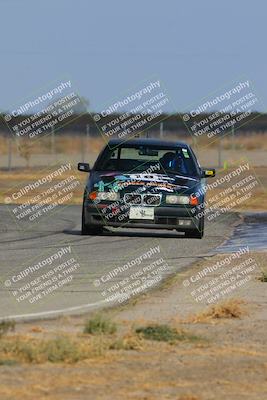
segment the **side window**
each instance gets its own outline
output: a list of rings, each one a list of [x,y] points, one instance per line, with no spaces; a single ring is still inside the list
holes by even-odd
[[[198,174],[200,175],[201,173],[201,167],[197,157],[196,156],[192,148],[191,149],[192,154],[195,164],[195,165],[197,169]]]
[[[117,147],[114,151],[113,150],[110,158],[113,159],[117,159],[118,157],[118,149]]]

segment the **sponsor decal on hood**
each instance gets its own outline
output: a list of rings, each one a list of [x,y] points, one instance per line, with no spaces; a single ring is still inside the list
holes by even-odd
[[[183,176],[177,175],[170,176],[162,174],[148,174],[144,173],[136,174],[121,174],[117,172],[113,173],[106,173],[99,176],[99,180],[94,183],[94,187],[103,192],[105,188],[111,190],[118,191],[130,186],[139,186],[150,187],[157,191],[161,190],[171,192],[181,189],[188,189],[192,184],[197,182],[197,179]]]

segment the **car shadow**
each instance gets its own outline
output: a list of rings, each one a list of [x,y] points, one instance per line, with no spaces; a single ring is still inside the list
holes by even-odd
[[[148,238],[146,237],[163,238],[177,238],[184,239],[185,237],[183,233],[181,232],[163,232],[159,231],[157,232],[148,230],[147,232],[140,231],[136,230],[130,230],[120,231],[122,230],[111,231],[106,228],[105,227],[103,231],[101,234],[93,235],[86,235],[82,237],[99,237],[103,236],[105,237],[109,236],[114,237],[143,237]],[[80,230],[71,230],[67,229],[62,231],[64,234],[78,236],[82,236]]]
[[[73,230],[69,229],[65,229],[61,232],[68,235],[74,235],[81,236],[81,230]]]

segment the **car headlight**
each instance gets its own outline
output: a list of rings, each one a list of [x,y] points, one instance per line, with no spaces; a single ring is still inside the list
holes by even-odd
[[[166,197],[166,203],[171,204],[179,204],[186,205],[190,203],[190,197],[188,196],[169,195],[168,195]]]
[[[119,197],[119,193],[115,192],[97,192],[96,195],[96,199],[102,201],[100,200],[105,200],[114,201],[118,200],[120,196]]]

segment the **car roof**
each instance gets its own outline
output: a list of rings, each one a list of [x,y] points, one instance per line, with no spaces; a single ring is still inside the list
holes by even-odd
[[[171,147],[175,148],[183,146],[188,148],[190,146],[189,145],[183,142],[154,139],[146,138],[136,138],[134,139],[127,140],[119,139],[111,139],[108,143],[108,145],[112,147],[115,146],[119,146],[125,143],[125,145],[129,146],[130,147],[135,145],[140,146],[154,146]]]

